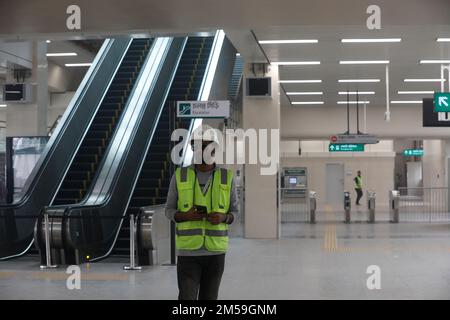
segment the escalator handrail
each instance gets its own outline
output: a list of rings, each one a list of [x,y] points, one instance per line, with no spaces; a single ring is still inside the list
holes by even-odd
[[[74,160],[77,155],[79,150],[81,147],[85,137],[89,131],[93,121],[94,121],[100,107],[108,92],[110,87],[114,80],[116,75],[122,64],[122,62],[126,55],[131,45],[133,39],[127,39],[127,42],[125,50],[123,52],[119,62],[117,64],[113,73],[112,77],[108,80],[109,82],[106,88],[103,93],[98,105],[96,106],[96,110],[90,120],[83,135],[73,153],[69,164],[66,168],[66,170],[63,176],[53,197],[52,202],[53,202],[59,191],[64,181],[66,176],[69,171]]]
[[[85,199],[87,200],[82,203],[66,205],[65,215],[70,217],[73,211],[83,210],[100,209],[106,207],[112,195],[107,189],[103,194],[103,198],[101,202],[92,204],[87,203],[89,198],[93,195],[88,193]],[[143,114],[143,112],[148,101],[152,94],[152,89],[151,91],[136,93],[137,94],[142,94],[146,95],[145,101],[142,104],[139,116],[139,119],[137,119],[133,127],[131,137],[135,137],[136,131],[139,127],[140,120]],[[112,188],[116,183],[119,177],[119,175],[114,172],[112,174],[113,180],[111,184]],[[124,166],[125,156],[123,156],[116,170],[118,172],[120,172],[122,167]],[[125,150],[122,154],[127,154],[132,143],[133,139],[129,139]],[[106,178],[102,181],[95,181],[94,185],[95,184],[101,184],[105,183]],[[161,114],[161,110],[158,115],[158,121]],[[149,140],[151,141],[153,137],[153,133]],[[119,136],[116,138],[123,138],[123,136]],[[150,54],[147,58],[150,59]],[[153,80],[156,81],[157,77]],[[114,156],[118,155],[116,153]],[[147,62],[154,63],[149,61]],[[168,93],[167,91],[166,97]],[[104,162],[104,166],[106,165]],[[161,62],[164,63],[164,61]]]
[[[92,182],[85,195],[83,199],[79,203],[73,204],[69,204],[53,205],[46,207],[46,210],[61,209],[67,210],[75,206],[84,206],[88,200],[100,175],[101,169],[105,164],[108,157],[104,156],[100,162],[97,170],[92,179]],[[131,102],[131,98],[135,93],[137,89],[137,84],[143,76],[143,72],[146,62],[149,57],[155,43],[154,41],[147,55],[146,60],[142,66],[138,76],[136,79],[135,84],[130,92],[129,97],[130,97],[127,101],[122,114],[117,124],[116,128],[118,129],[121,125],[127,118],[127,111],[130,106]],[[119,130],[115,130],[108,145],[104,153],[106,155],[108,155],[118,134],[119,134]]]

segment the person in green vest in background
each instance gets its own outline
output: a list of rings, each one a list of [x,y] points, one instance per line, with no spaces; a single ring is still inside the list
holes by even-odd
[[[355,183],[355,190],[357,194],[356,203],[356,205],[360,205],[360,200],[362,197],[363,196],[362,181],[361,171],[359,171],[358,170],[357,175],[354,179]]]
[[[228,227],[233,221],[238,212],[236,192],[232,171],[218,166],[214,161],[214,150],[212,154],[212,163],[205,158],[205,149],[217,148],[219,143],[216,131],[208,126],[200,126],[201,135],[193,134],[191,142],[195,160],[200,155],[201,160],[187,167],[178,167],[170,182],[165,211],[168,218],[176,223],[177,275],[179,292],[178,300],[217,300],[219,289],[225,263],[225,255],[228,249]],[[199,132],[199,128],[194,131]]]

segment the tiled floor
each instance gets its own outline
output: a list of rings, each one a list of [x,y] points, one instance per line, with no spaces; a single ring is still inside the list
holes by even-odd
[[[450,224],[399,224],[379,223],[375,224],[355,223],[347,225],[342,223],[319,223],[315,225],[290,223],[282,225],[283,238],[278,240],[261,240],[237,238],[231,239],[231,249],[226,259],[226,267],[220,292],[220,299],[450,299]],[[29,258],[0,262],[0,299],[174,299],[177,295],[176,268],[172,266],[147,267],[138,272],[126,272],[121,269],[126,261],[105,261],[82,266],[81,290],[68,290],[66,286],[67,275],[63,269],[40,271],[38,261]],[[369,265],[378,265],[381,271],[381,290],[368,290],[366,283],[369,276],[366,272]]]

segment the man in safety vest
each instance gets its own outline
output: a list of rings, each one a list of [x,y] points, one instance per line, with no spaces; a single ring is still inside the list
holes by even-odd
[[[195,160],[200,155],[201,160],[188,167],[178,167],[170,182],[166,206],[166,216],[176,224],[177,273],[179,293],[178,300],[217,300],[219,288],[224,269],[225,255],[228,249],[228,227],[233,221],[238,209],[232,171],[218,166],[214,161],[214,151],[210,153],[213,157],[206,162],[205,151],[217,148],[219,143],[216,131],[208,126],[202,126],[195,133],[202,132],[202,134],[194,134],[191,140]]]
[[[362,184],[362,180],[361,171],[359,171],[358,170],[357,175],[354,179],[355,183],[355,190],[357,194],[356,203],[356,205],[360,205],[360,203],[359,202],[363,195]]]

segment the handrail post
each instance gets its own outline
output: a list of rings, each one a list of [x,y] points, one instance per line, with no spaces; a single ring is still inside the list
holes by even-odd
[[[41,264],[40,269],[53,269],[59,267],[56,265],[52,265],[51,262],[50,240],[49,221],[48,212],[44,212],[44,227],[45,241],[46,261],[46,265],[42,265]]]
[[[137,227],[136,229],[137,218],[135,222],[134,213],[133,213],[131,214],[130,215],[130,265],[128,266],[124,266],[123,269],[126,270],[140,270],[143,268],[139,266],[136,266],[135,255],[135,246],[137,234],[136,231]]]

